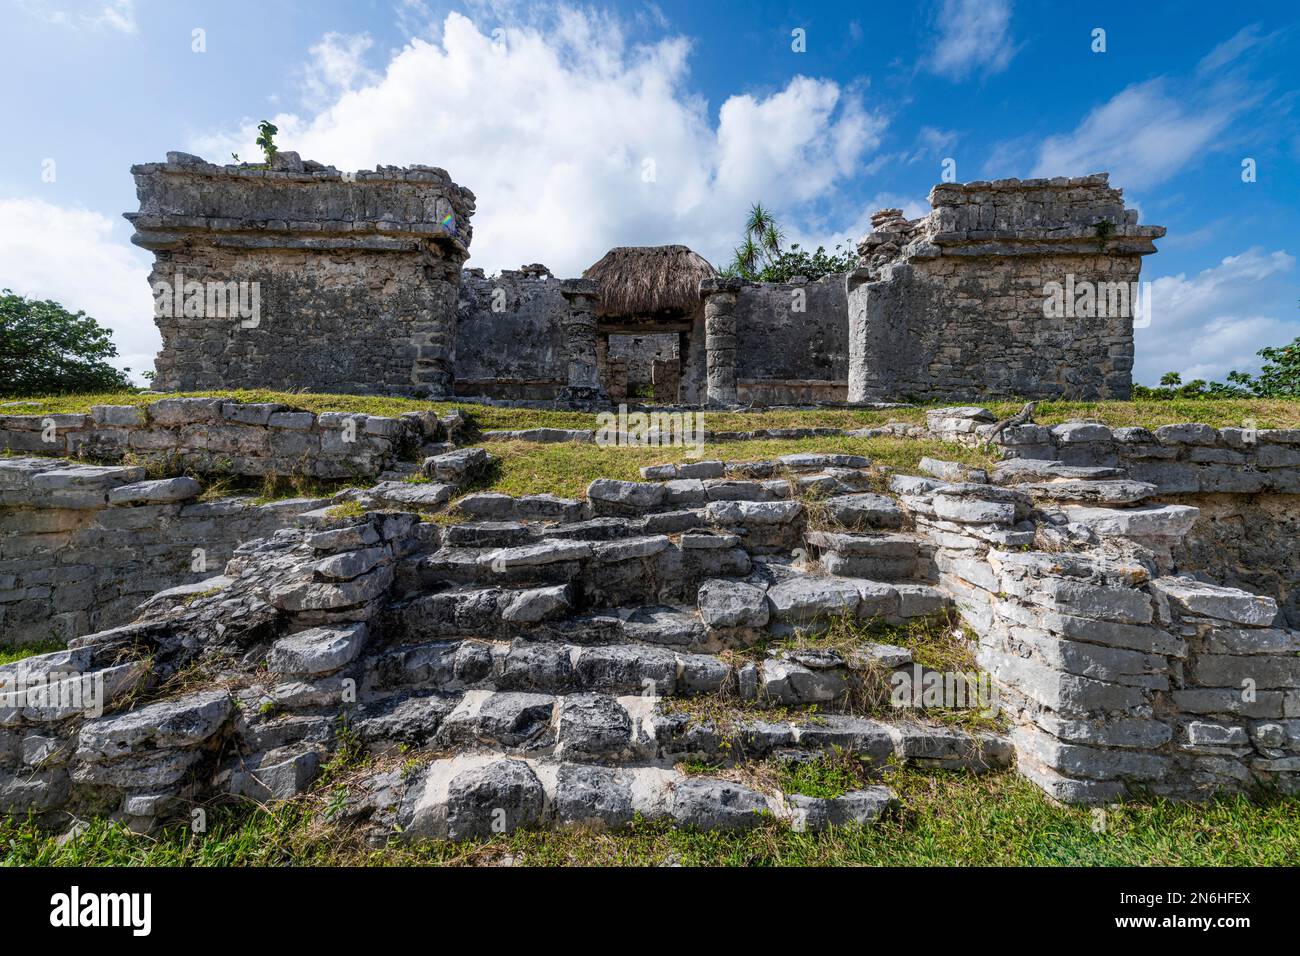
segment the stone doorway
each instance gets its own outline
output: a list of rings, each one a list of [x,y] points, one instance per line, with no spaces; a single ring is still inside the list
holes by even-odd
[[[602,384],[612,400],[618,402],[671,405],[680,403],[681,367],[681,335],[677,332],[635,332],[611,332],[601,337],[599,370]]]

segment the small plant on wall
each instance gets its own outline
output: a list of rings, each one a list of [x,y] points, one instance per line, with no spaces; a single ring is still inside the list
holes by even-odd
[[[266,164],[271,166],[278,149],[273,139],[278,132],[278,127],[274,124],[267,120],[263,120],[258,125],[259,135],[254,142],[263,150]]]

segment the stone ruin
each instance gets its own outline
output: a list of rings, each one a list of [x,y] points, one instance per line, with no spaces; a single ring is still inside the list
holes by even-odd
[[[168,391],[239,387],[353,393],[380,392],[403,395],[448,395],[454,379],[455,312],[461,267],[472,239],[473,193],[453,183],[444,170],[428,166],[386,167],[346,174],[287,152],[278,153],[272,168],[213,165],[188,154],[172,152],[166,162],[133,166],[140,211],[126,216],[136,230],[131,241],[156,255],[150,281],[155,296],[155,318],[163,339],[153,386]]]
[[[0,808],[57,824],[98,814],[147,830],[215,800],[279,800],[303,792],[340,747],[361,747],[376,757],[337,812],[376,841],[479,837],[527,826],[626,825],[637,815],[708,828],[752,827],[775,816],[803,829],[873,821],[896,806],[890,768],[1016,770],[1058,799],[1092,804],[1151,794],[1186,800],[1265,787],[1300,790],[1300,508],[1300,431],[1174,426],[1113,429],[1091,422],[1000,427],[982,407],[936,408],[927,423],[853,432],[993,444],[1001,460],[991,471],[925,458],[915,476],[888,471],[855,454],[801,453],[769,461],[702,460],[642,468],[642,481],[596,479],[582,498],[462,492],[491,462],[491,441],[467,447],[462,416],[329,416],[210,398],[185,398],[59,417],[49,448],[50,416],[0,416],[0,518],[0,626],[8,638],[70,637],[67,648],[0,666]],[[996,696],[966,704],[998,710],[1001,729],[966,730],[933,718],[953,701],[904,700],[882,709],[897,681],[956,689],[954,677],[917,664],[908,648],[865,639],[841,650],[785,639],[817,634],[843,620],[880,624],[956,619],[967,629]],[[250,475],[306,464],[326,475],[341,470],[344,431],[365,437],[345,458],[367,480],[332,497],[256,505],[245,499],[200,500],[201,480],[150,477],[135,461],[91,465],[65,457],[90,443],[107,459],[134,449],[208,470],[218,441]],[[786,793],[728,771],[751,762],[808,759],[835,747],[855,754],[876,778],[836,799]],[[591,441],[590,433],[553,431],[537,440]],[[755,435],[713,433],[714,443]],[[196,566],[196,542],[212,552]]]
[[[896,209],[879,211],[872,219],[873,231],[860,243],[861,268],[848,276],[849,340],[848,401],[885,400],[901,395],[943,400],[981,395],[1006,397],[1127,399],[1131,393],[1134,318],[1150,322],[1150,312],[1139,316],[1141,257],[1155,252],[1153,240],[1166,234],[1164,228],[1137,225],[1138,211],[1125,208],[1121,190],[1109,187],[1107,173],[1083,177],[941,184],[930,191],[931,214],[910,222]],[[1045,315],[1045,300],[1054,282],[1062,291],[1060,314]]]
[[[704,441],[884,436],[987,447],[998,462],[990,471],[926,457],[907,475],[853,454],[801,453],[763,461],[694,460],[643,467],[640,481],[597,478],[580,498],[476,492],[497,441],[595,442],[591,429],[476,432],[465,413],[326,413],[212,397],[163,397],[145,406],[94,406],[86,414],[0,415],[0,631],[4,643],[66,642],[66,648],[0,666],[0,810],[57,826],[98,815],[147,831],[215,801],[286,800],[306,791],[333,757],[359,748],[372,757],[334,814],[373,840],[469,839],[529,826],[625,826],[638,816],[707,828],[749,828],[776,817],[804,830],[877,820],[900,802],[889,784],[896,767],[1019,772],[1058,800],[1095,804],[1150,794],[1197,801],[1223,792],[1300,792],[1300,431],[1173,425],[1149,429],[1001,420],[977,405],[933,408],[922,425],[705,432]],[[684,247],[615,250],[588,277],[558,280],[539,264],[493,278],[465,269],[474,199],[438,169],[414,167],[348,175],[282,153],[271,168],[219,167],[173,153],[166,164],[138,167],[137,242],[156,251],[155,290],[170,298],[158,382],[168,388],[279,387],[447,396],[456,392],[597,406],[649,384],[656,397],[713,406],[966,394],[1127,395],[1133,318],[1107,312],[1058,322],[1042,312],[1041,289],[1067,274],[1071,288],[1133,282],[1159,228],[1138,226],[1104,176],[936,186],[927,218],[882,211],[851,275],[767,285],[724,278]],[[867,770],[861,788],[831,799],[790,793],[751,768],[834,752],[851,752]],[[979,674],[940,673],[872,629],[912,623],[961,631]],[[219,492],[227,477],[348,480],[336,494],[263,503]],[[996,717],[966,729],[940,715],[965,707]],[[818,639],[843,624],[863,627],[849,644]],[[618,335],[660,339],[625,349]]]
[[[761,283],[718,278],[709,264],[683,246],[615,248],[578,279],[557,279],[540,263],[492,276],[462,266],[469,254],[474,196],[434,166],[386,167],[349,174],[281,152],[272,166],[216,166],[184,153],[168,153],[168,162],[133,166],[140,203],[133,242],[156,253],[151,279],[162,338],[154,386],[170,391],[241,387],[596,405],[641,399],[664,405],[732,406],[1014,397],[1127,398],[1131,390],[1134,315],[1139,315],[1139,266],[1164,228],[1140,225],[1106,175],[936,185],[929,215],[909,222],[898,209],[877,212],[854,271],[809,282]],[[1044,305],[1054,287],[1061,289],[1061,310]]]

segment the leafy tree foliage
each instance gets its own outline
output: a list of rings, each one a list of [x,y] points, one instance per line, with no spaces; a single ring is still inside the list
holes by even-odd
[[[0,295],[0,392],[19,396],[130,389],[131,383],[126,373],[115,368],[106,361],[118,354],[109,330],[81,311],[72,314],[54,301],[29,299],[5,289]]]
[[[824,246],[818,246],[815,252],[810,253],[795,243],[783,250],[785,233],[772,214],[758,202],[751,206],[740,245],[733,251],[733,260],[722,271],[723,275],[752,281],[783,282],[799,275],[814,280],[830,274],[847,271],[857,266],[857,259],[850,241],[835,246],[834,252],[827,253]]]
[[[1257,354],[1265,360],[1257,377],[1235,370],[1228,373],[1226,382],[1208,382],[1200,378],[1183,384],[1180,373],[1170,371],[1163,375],[1157,388],[1134,386],[1134,396],[1140,398],[1220,398],[1243,397],[1272,398],[1300,398],[1300,337],[1286,346],[1262,348]]]

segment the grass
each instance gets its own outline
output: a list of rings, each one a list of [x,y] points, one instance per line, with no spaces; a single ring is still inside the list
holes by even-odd
[[[851,755],[837,750],[808,760],[792,760],[782,762],[777,771],[777,782],[781,792],[819,798],[834,799],[860,787],[864,779],[860,762]]]
[[[48,640],[18,645],[12,645],[0,644],[0,665],[9,664],[33,656],[64,649],[66,646],[62,641]]]
[[[198,835],[180,827],[154,836],[139,836],[101,820],[92,821],[78,837],[63,842],[27,821],[0,818],[0,863],[11,865],[283,866],[288,865],[463,865],[511,863],[526,866],[605,865],[819,866],[832,865],[959,866],[1058,865],[1193,866],[1300,865],[1300,803],[1272,796],[1227,798],[1207,804],[1135,803],[1106,809],[1103,817],[1086,808],[1056,806],[1028,782],[1009,773],[979,776],[902,770],[889,779],[904,804],[900,813],[869,828],[847,827],[824,833],[798,833],[775,820],[747,832],[698,832],[642,820],[626,831],[613,833],[591,830],[525,831],[464,844],[431,843],[371,849],[346,827],[329,824],[321,815],[328,795],[267,808],[209,810],[207,831]]]
[[[974,657],[974,639],[953,611],[947,611],[894,626],[845,614],[827,619],[818,626],[800,629],[792,636],[777,640],[761,640],[744,648],[724,650],[723,659],[762,661],[770,651],[833,650],[848,660],[866,644],[890,644],[911,650],[913,662],[927,669],[955,675],[969,675],[976,680],[982,672]],[[975,688],[967,683],[970,707],[900,708],[891,704],[891,670],[882,665],[872,664],[858,671],[859,684],[841,707],[848,713],[886,720],[921,719],[971,731],[1005,729],[1003,718],[976,705]],[[734,708],[741,702],[730,700],[699,711],[698,719],[719,721],[718,706]],[[700,698],[685,698],[684,708],[701,708]],[[751,716],[762,717],[765,712],[756,708]]]
[[[121,392],[52,396],[40,398],[0,397],[0,404],[19,403],[11,407],[0,407],[0,414],[85,413],[94,404],[148,405],[162,397],[210,396],[232,398],[247,402],[277,402],[313,412],[348,411],[391,416],[414,410],[436,410],[440,415],[458,407],[470,414],[479,429],[519,429],[539,427],[596,428],[595,413],[486,406],[453,401],[427,401],[394,397],[258,390],[214,390],[210,391],[169,393]],[[1148,426],[1199,421],[1217,427],[1300,428],[1300,400],[1270,399],[1177,399],[1090,402],[1070,401],[1043,401],[1037,408],[1036,421],[1049,425],[1075,418],[1093,418],[1113,426]],[[894,421],[924,424],[926,409],[959,403],[941,402],[912,407],[881,410],[827,409],[798,410],[780,409],[749,412],[705,412],[705,428],[717,431],[746,431],[761,428],[816,426],[851,429],[875,426]],[[1021,401],[992,401],[981,403],[1001,418],[1020,409]]]
[[[485,447],[500,460],[485,478],[465,491],[497,491],[516,496],[547,492],[567,497],[584,497],[588,485],[598,477],[640,481],[640,466],[692,460],[691,449],[680,447],[602,447],[592,443],[565,443],[545,444],[511,441],[490,443]],[[859,454],[900,471],[915,471],[922,456],[937,457],[983,467],[991,466],[991,460],[981,452],[948,442],[888,437],[870,438],[827,437],[821,438],[719,442],[705,444],[703,458],[729,461],[768,460],[798,452],[822,452]]]

